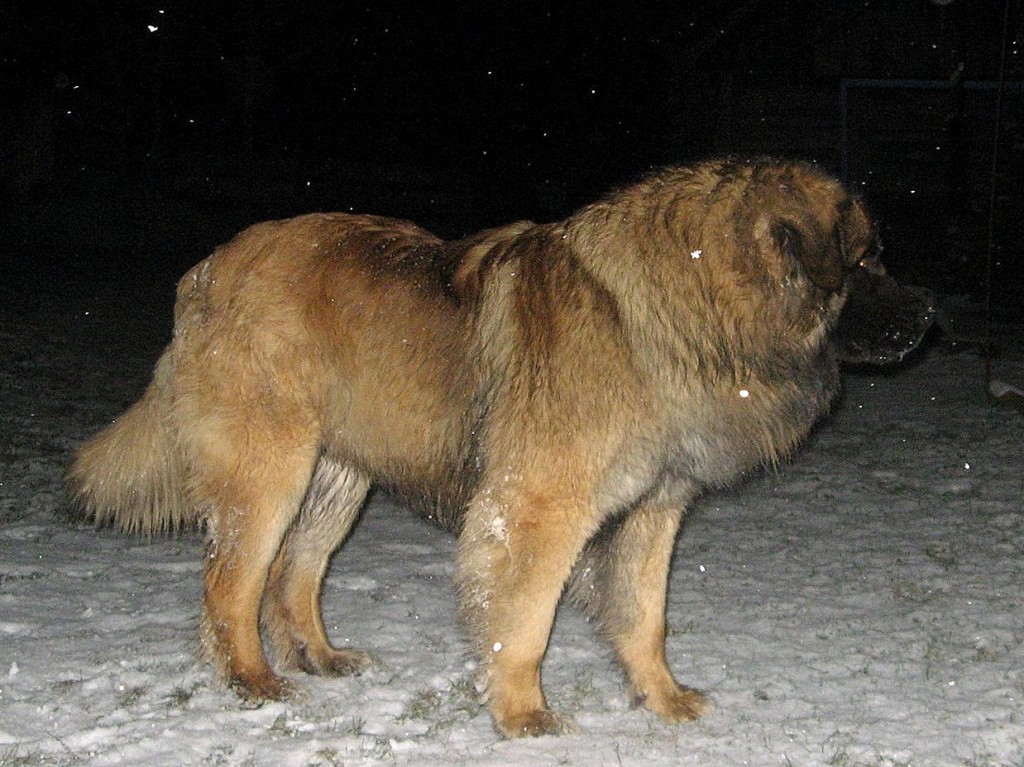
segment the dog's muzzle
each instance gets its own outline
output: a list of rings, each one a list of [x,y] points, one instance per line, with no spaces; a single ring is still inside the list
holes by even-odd
[[[849,277],[847,302],[842,310],[833,336],[841,361],[851,364],[888,365],[898,363],[919,345],[936,318],[935,297],[928,289],[900,285],[886,274],[866,269],[857,269]]]

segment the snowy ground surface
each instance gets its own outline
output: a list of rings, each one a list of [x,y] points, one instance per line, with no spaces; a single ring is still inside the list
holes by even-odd
[[[675,728],[629,706],[608,651],[577,612],[563,607],[545,664],[545,683],[552,704],[577,718],[582,735],[501,742],[472,694],[467,648],[457,625],[451,584],[455,541],[378,495],[352,538],[333,561],[324,596],[327,623],[337,643],[367,649],[380,663],[356,679],[303,679],[308,694],[298,702],[249,708],[218,686],[194,655],[201,584],[201,541],[195,536],[146,542],[62,521],[61,475],[75,446],[138,396],[170,327],[169,292],[141,283],[134,288],[76,288],[74,295],[46,295],[39,288],[0,287],[0,765],[296,765],[586,765],[590,767],[788,765],[1024,765],[1024,415],[987,406],[981,389],[982,366],[971,344],[935,344],[913,365],[891,376],[850,375],[843,404],[797,457],[780,471],[704,499],[692,513],[678,547],[671,585],[669,655],[680,679],[712,694],[716,708],[701,722]],[[999,376],[1020,387],[1024,372],[1020,327],[998,326],[1004,357],[996,362]]]

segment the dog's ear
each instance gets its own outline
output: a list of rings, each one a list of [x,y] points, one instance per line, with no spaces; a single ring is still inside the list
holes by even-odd
[[[792,214],[778,215],[771,224],[771,235],[775,246],[783,253],[799,265],[812,283],[823,290],[832,291],[838,290],[843,286],[845,266],[844,259],[838,247],[835,237],[826,234],[819,216]]]
[[[824,202],[821,206],[799,211],[788,211],[777,215],[773,222],[771,231],[775,246],[799,264],[809,279],[822,290],[835,291],[842,287],[846,272],[860,260],[873,243],[874,229],[864,206],[859,200],[849,197],[844,193],[837,202]]]

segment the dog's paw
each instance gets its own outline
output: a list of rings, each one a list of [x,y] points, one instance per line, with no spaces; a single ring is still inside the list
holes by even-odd
[[[315,675],[335,677],[348,676],[357,676],[374,664],[373,658],[365,653],[353,650],[345,650],[333,649],[329,652],[315,656],[303,652],[299,652],[299,667],[307,673]]]
[[[505,738],[535,737],[549,735],[571,734],[579,732],[579,728],[571,718],[548,709],[540,709],[508,717],[500,721],[496,721],[496,727]]]
[[[711,707],[710,701],[700,692],[683,686],[676,685],[675,689],[652,692],[645,694],[632,690],[632,696],[634,704],[646,708],[668,722],[679,723],[695,720],[705,714]]]
[[[231,677],[228,683],[230,688],[247,703],[258,705],[270,701],[280,701],[292,699],[298,696],[299,689],[294,683],[287,679],[271,673],[243,676],[239,675]]]

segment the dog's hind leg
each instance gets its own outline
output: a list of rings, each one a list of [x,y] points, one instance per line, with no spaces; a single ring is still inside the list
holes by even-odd
[[[609,638],[626,673],[634,701],[669,721],[681,722],[698,718],[708,706],[701,693],[677,684],[668,666],[665,653],[665,615],[668,574],[675,540],[685,505],[663,494],[642,504],[624,518],[615,522],[615,527],[601,533],[589,544],[574,573],[570,594],[598,623],[602,632]]]
[[[283,699],[292,693],[291,685],[273,672],[264,654],[259,629],[259,614],[268,575],[285,534],[297,515],[317,458],[318,442],[284,438],[284,431],[260,414],[246,414],[244,419],[210,419],[194,427],[190,455],[194,459],[191,491],[199,507],[204,510],[208,526],[209,548],[206,563],[202,637],[204,650],[238,694],[251,699]]]
[[[323,579],[332,553],[344,540],[358,516],[370,487],[369,477],[357,470],[321,455],[298,517],[287,534],[271,570],[262,617],[263,623],[279,664],[287,668],[299,668],[308,673],[335,676],[357,673],[370,664],[370,658],[362,652],[332,648],[323,623],[320,599]]]

